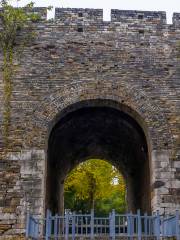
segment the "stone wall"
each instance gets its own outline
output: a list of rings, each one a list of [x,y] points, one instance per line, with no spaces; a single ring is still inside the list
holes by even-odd
[[[77,102],[92,99],[113,100],[130,109],[129,114],[134,112],[133,116],[140,124],[144,130],[148,141],[151,166],[151,180],[152,204],[153,210],[160,209],[162,213],[165,207],[167,212],[171,212],[180,207],[180,171],[179,140],[179,97],[180,63],[178,57],[178,41],[180,41],[180,13],[175,13],[173,17],[173,25],[166,24],[166,14],[162,12],[149,12],[112,10],[112,21],[104,23],[102,10],[90,9],[62,9],[56,9],[54,21],[42,21],[32,24],[37,35],[36,38],[24,51],[23,55],[16,62],[16,73],[13,79],[13,91],[11,103],[11,119],[9,139],[10,143],[9,149],[5,149],[3,137],[0,133],[0,233],[4,237],[16,235],[24,232],[26,212],[28,210],[42,216],[44,212],[44,205],[47,149],[48,136],[57,118],[66,107]],[[3,116],[3,90],[2,71],[0,71],[0,124],[2,130]],[[3,56],[0,52],[0,65],[2,66]],[[42,12],[42,8],[37,8],[36,12]]]

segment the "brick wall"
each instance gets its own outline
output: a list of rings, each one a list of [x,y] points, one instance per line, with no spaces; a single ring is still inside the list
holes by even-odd
[[[63,9],[56,9],[54,21],[41,21],[33,25],[38,37],[25,49],[21,58],[16,60],[16,73],[13,79],[13,89],[11,105],[10,146],[4,156],[5,148],[2,133],[0,135],[0,233],[4,236],[14,236],[24,232],[24,221],[27,209],[41,216],[44,212],[44,205],[47,143],[50,130],[61,112],[67,107],[72,104],[91,99],[101,99],[112,100],[129,109],[129,113],[137,120],[145,131],[149,147],[149,153],[151,165],[152,201],[153,210],[158,209],[163,210],[165,206],[167,212],[171,212],[180,207],[180,178],[179,137],[179,95],[180,65],[177,46],[180,39],[180,14],[175,13],[173,17],[173,25],[166,24],[166,14],[162,12],[149,12],[112,10],[112,21],[103,23],[102,10],[90,9]],[[0,70],[0,124],[2,127],[3,115],[3,87],[2,74]],[[2,53],[0,53],[0,65],[2,66]],[[41,8],[35,11],[43,12]],[[164,182],[158,186],[157,182]]]

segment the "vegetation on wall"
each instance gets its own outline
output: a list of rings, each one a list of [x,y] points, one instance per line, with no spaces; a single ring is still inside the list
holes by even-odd
[[[107,162],[99,159],[95,159],[93,160],[89,160],[77,166],[70,174],[67,178],[65,182],[65,208],[76,212],[81,211],[83,212],[90,211],[90,209],[95,209],[96,215],[105,215],[109,213],[113,209],[120,213],[125,212],[126,210],[126,198],[125,200],[126,193],[126,189],[124,180],[122,176],[117,169]]]
[[[18,53],[22,52],[24,47],[26,43],[30,41],[34,35],[32,31],[30,31],[30,27],[32,22],[40,19],[39,15],[32,12],[32,9],[34,5],[32,1],[24,7],[26,8],[15,8],[10,5],[9,1],[5,0],[1,0],[0,3],[0,49],[3,55],[2,71],[3,79],[4,92],[3,99],[4,103],[3,118],[3,122],[2,127],[3,125],[2,133],[5,147],[8,148],[9,144],[8,138],[9,134],[10,121],[11,117],[11,100],[13,88],[13,78],[15,70],[14,61],[17,54]],[[23,36],[19,37],[20,33],[27,27],[27,31],[23,32]]]

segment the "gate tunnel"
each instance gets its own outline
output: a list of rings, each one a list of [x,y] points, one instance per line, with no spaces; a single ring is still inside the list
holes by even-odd
[[[121,172],[125,180],[127,188],[127,200],[128,210],[134,212],[139,208],[143,212],[151,212],[150,185],[150,169],[148,155],[148,150],[146,138],[142,129],[135,119],[133,118],[123,110],[115,107],[109,106],[102,101],[100,105],[97,101],[89,100],[91,101],[80,106],[76,104],[63,112],[51,131],[48,144],[47,174],[46,185],[46,208],[48,208],[55,213],[63,214],[64,206],[64,181],[70,171],[80,163],[93,158],[107,160]]]

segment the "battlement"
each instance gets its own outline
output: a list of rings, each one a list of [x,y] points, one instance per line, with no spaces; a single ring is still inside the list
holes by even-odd
[[[67,26],[77,24],[86,26],[89,25],[93,25],[97,27],[96,29],[98,30],[98,28],[103,31],[105,26],[109,27],[110,24],[115,26],[122,23],[122,24],[135,25],[142,27],[149,26],[155,28],[157,25],[159,29],[166,28],[167,25],[166,12],[162,11],[145,11],[129,10],[125,10],[111,9],[111,21],[103,21],[103,9],[79,8],[55,8],[55,24],[61,23],[61,25]],[[47,19],[47,8],[43,7],[35,7],[30,11],[39,15],[41,20],[43,21]],[[174,13],[173,16],[172,26],[179,29],[180,27],[180,13]]]
[[[128,10],[124,10],[112,9],[111,12],[111,21],[109,22],[116,23],[134,23],[138,24],[157,25],[166,25],[167,23],[166,12],[164,11],[146,11]],[[68,24],[78,22],[92,22],[96,23],[103,22],[103,9],[75,8],[56,8],[55,11],[55,20],[57,20],[61,22],[64,22]],[[173,25],[174,25],[179,28],[180,26],[180,13],[174,13],[173,18]]]
[[[158,23],[166,23],[166,12],[156,11],[144,11],[124,10],[112,9],[111,12],[111,22],[125,22],[134,21],[136,20],[141,22],[144,21]],[[70,21],[83,20],[103,21],[103,9],[92,9],[72,8],[56,8],[55,11],[55,19],[57,19],[61,21],[65,21],[72,20]]]
[[[173,16],[173,23],[176,27],[177,25],[180,26],[180,13],[174,13]]]
[[[142,11],[126,10],[122,10],[112,9],[111,12],[111,21],[114,22],[122,22],[133,21],[137,21],[141,22],[144,21],[158,23],[166,23],[166,12],[158,11]]]
[[[103,9],[91,9],[85,8],[87,9],[77,8],[56,8],[55,11],[55,19],[57,19],[61,21],[74,21],[79,20],[84,21],[82,20],[87,20],[92,21],[90,20],[97,21],[103,21]]]

